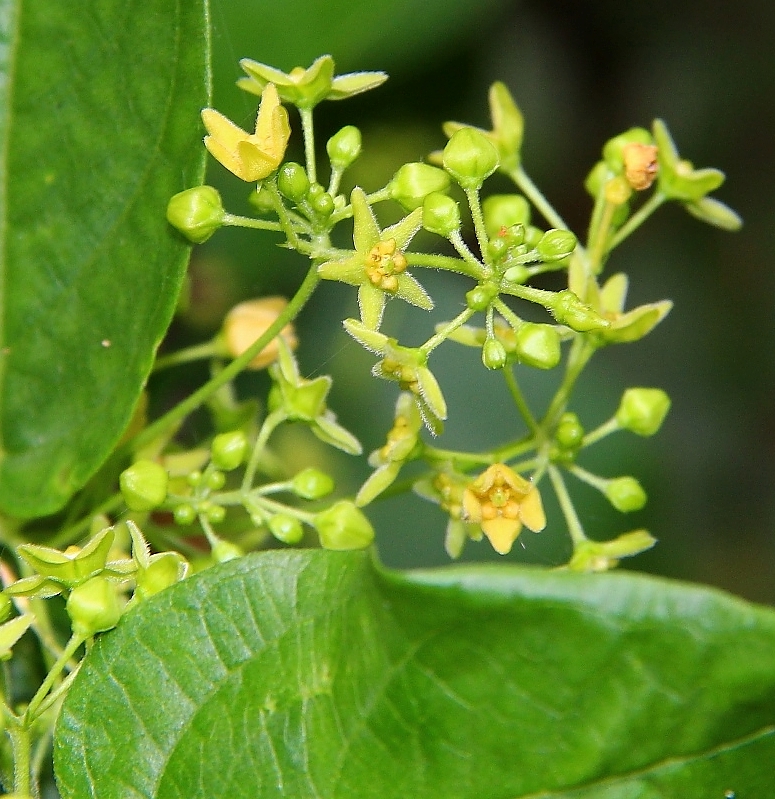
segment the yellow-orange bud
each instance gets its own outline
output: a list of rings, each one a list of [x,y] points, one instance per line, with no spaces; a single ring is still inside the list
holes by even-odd
[[[223,326],[223,336],[226,350],[230,356],[236,358],[247,350],[277,319],[287,305],[287,299],[277,296],[273,296],[243,302],[237,305],[227,314]],[[276,360],[278,355],[278,343],[276,337],[254,357],[247,368],[258,370],[265,368]],[[282,330],[280,334],[291,349],[295,349],[298,344],[292,324],[288,324]]]

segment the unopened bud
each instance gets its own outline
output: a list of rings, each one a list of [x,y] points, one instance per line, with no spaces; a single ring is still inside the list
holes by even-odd
[[[450,179],[448,174],[439,168],[420,162],[406,163],[401,167],[387,186],[387,190],[391,197],[402,205],[406,211],[411,211],[423,205],[426,197],[432,193],[444,193],[450,188]]]
[[[524,323],[516,332],[516,351],[520,362],[536,368],[545,369],[555,368],[561,359],[560,337],[554,326],[534,323]]]
[[[133,511],[140,512],[150,511],[162,504],[166,498],[168,485],[168,472],[159,464],[149,460],[139,460],[122,472],[119,478],[120,489],[125,502],[128,508]]]
[[[226,317],[222,328],[225,346],[228,354],[235,358],[245,352],[277,319],[287,305],[286,298],[273,296],[244,302],[233,307]],[[249,369],[259,370],[264,368],[276,360],[278,352],[277,338],[263,348],[248,365]],[[289,324],[284,327],[280,334],[292,350],[298,345],[293,326]]]
[[[434,192],[425,197],[423,203],[422,224],[426,230],[446,238],[459,229],[461,222],[460,213],[458,205],[452,198],[438,192]]]
[[[659,430],[670,407],[671,402],[669,397],[663,390],[654,388],[630,388],[625,391],[622,397],[616,413],[616,420],[620,427],[631,431],[642,436],[651,436]]]
[[[622,512],[630,512],[639,510],[646,504],[647,496],[645,492],[639,483],[635,478],[628,476],[616,478],[609,481],[605,490],[605,495],[614,508]]]
[[[493,240],[502,228],[509,228],[515,225],[528,225],[530,220],[530,205],[523,196],[516,194],[492,195],[487,197],[482,205],[485,227],[488,237]]]
[[[443,151],[443,166],[457,182],[465,189],[478,189],[487,177],[497,169],[499,161],[497,149],[484,134],[471,128],[465,127],[456,131],[452,136]]]
[[[223,225],[225,214],[222,204],[220,195],[214,187],[204,185],[186,190],[175,195],[170,199],[167,209],[167,221],[191,241],[198,244],[208,240],[216,230]]]
[[[360,155],[362,139],[360,130],[356,126],[349,125],[342,128],[328,140],[326,147],[332,168],[342,171],[348,168]]]
[[[315,516],[314,525],[319,535],[322,546],[330,550],[350,550],[364,548],[370,545],[374,538],[374,530],[366,517],[351,501],[341,500]]]

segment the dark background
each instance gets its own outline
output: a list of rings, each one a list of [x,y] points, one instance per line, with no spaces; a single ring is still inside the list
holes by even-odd
[[[765,1],[627,4],[611,0],[551,2],[342,0],[273,3],[213,0],[214,105],[247,128],[255,117],[255,98],[234,88],[240,57],[251,57],[286,70],[331,52],[340,72],[383,68],[392,78],[378,90],[346,102],[322,104],[315,113],[320,144],[343,124],[357,124],[364,134],[364,154],[350,179],[370,191],[383,185],[403,161],[418,160],[445,143],[439,123],[452,118],[489,128],[486,93],[493,80],[505,80],[527,118],[523,160],[526,170],[573,228],[583,233],[592,205],[581,184],[605,140],[634,125],[648,126],[656,115],[667,121],[682,157],[724,170],[728,180],[714,195],[736,209],[746,221],[742,231],[732,235],[700,224],[677,206],[666,206],[615,253],[609,269],[630,274],[630,305],[671,297],[675,309],[655,332],[637,344],[603,349],[584,376],[572,406],[589,429],[611,415],[625,386],[660,386],[672,396],[674,406],[660,434],[651,440],[620,434],[583,453],[579,463],[607,475],[634,474],[651,496],[644,511],[622,518],[582,484],[570,482],[590,535],[601,539],[644,525],[660,540],[657,547],[626,566],[711,583],[758,601],[775,602],[773,354],[773,223],[775,56],[775,4]],[[300,321],[302,368],[306,374],[332,373],[337,381],[330,400],[341,421],[361,437],[367,452],[380,444],[391,422],[396,386],[369,378],[372,359],[340,331],[339,319],[356,314],[353,288],[327,284]],[[259,234],[229,229],[195,252],[192,267],[194,303],[176,325],[180,342],[210,337],[227,309],[239,298],[294,291],[306,264]],[[441,445],[480,448],[512,435],[513,414],[499,376],[484,373],[476,353],[447,343],[430,362],[446,393],[452,418]],[[445,518],[436,507],[412,497],[377,503],[370,512],[378,528],[380,556],[390,566],[430,565],[448,561],[442,547]],[[432,319],[392,302],[384,326],[408,344],[422,343],[434,323],[457,312],[467,283],[419,274],[440,306]],[[547,499],[550,525],[539,537],[525,531],[510,559],[552,565],[565,562],[571,550],[558,509]],[[293,429],[277,442],[290,459],[333,465],[328,452]],[[246,187],[212,164],[208,180],[223,191],[229,211],[246,213]],[[536,409],[556,378],[518,370]],[[334,468],[346,471],[342,491],[352,491],[369,471],[364,463],[336,459]],[[466,549],[467,560],[497,559],[483,543]],[[260,389],[260,379],[244,383],[245,393]],[[300,127],[291,113],[297,147]]]

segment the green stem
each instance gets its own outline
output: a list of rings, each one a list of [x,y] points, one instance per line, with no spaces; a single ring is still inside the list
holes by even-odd
[[[188,347],[158,358],[155,361],[152,371],[154,373],[170,367],[199,360],[212,358],[220,356],[224,354],[218,343],[217,338],[212,340]]]
[[[537,432],[539,428],[537,422],[529,408],[511,367],[507,367],[502,370],[505,380],[512,397],[519,412],[532,432]]]
[[[544,218],[552,227],[569,230],[568,226],[559,214],[551,205],[537,187],[528,176],[522,167],[520,166],[509,172],[508,175]]]
[[[578,335],[572,344],[562,382],[551,402],[541,422],[543,429],[547,431],[551,431],[564,411],[575,383],[595,350],[595,347],[582,335]]]
[[[593,274],[599,274],[602,269],[603,260],[605,256],[611,248],[607,245],[613,219],[613,216],[619,205],[606,201],[599,219],[599,223],[592,231],[592,238],[589,243],[589,263]]]
[[[409,265],[450,271],[466,275],[476,280],[484,280],[487,276],[487,272],[471,252],[466,249],[467,256],[463,260],[454,257],[435,254],[418,253],[410,252],[405,253]],[[462,246],[466,248],[463,241]]]
[[[241,355],[235,359],[213,378],[170,411],[161,417],[119,448],[122,454],[131,452],[148,444],[165,431],[183,421],[188,415],[199,407],[222,386],[234,379],[250,362],[265,347],[279,334],[281,330],[295,318],[312,295],[320,279],[317,273],[317,267],[313,264],[295,295],[273,324]]]
[[[488,239],[485,227],[481,205],[479,193],[478,189],[465,189],[465,192],[472,216],[475,232],[481,255],[483,261],[487,259],[487,251]]]
[[[55,682],[72,657],[85,640],[84,636],[74,633],[63,650],[61,655],[52,667],[38,690],[30,702],[22,718],[22,725],[29,727],[37,718],[39,708],[51,690]]]
[[[578,479],[604,494],[611,480],[592,473],[575,464],[570,464],[566,469]]]
[[[279,222],[258,219],[225,213],[223,219],[224,226],[230,226],[255,229],[274,231],[279,232],[283,230]]]
[[[30,796],[32,791],[31,780],[31,759],[30,754],[31,744],[29,727],[17,723],[19,721],[11,720],[8,726],[7,731],[11,741],[12,754],[14,766],[14,792],[21,796]]]
[[[314,139],[314,128],[311,108],[299,108],[300,115],[303,133],[306,165],[306,170],[310,183],[317,183],[316,170],[316,163]]]
[[[586,447],[596,442],[621,429],[620,426],[615,417],[613,417],[594,430],[586,434],[583,438],[582,443],[582,447]]]
[[[464,324],[474,315],[475,311],[469,308],[467,308],[447,324],[419,348],[426,356],[434,349],[446,340],[452,332]]]
[[[262,425],[251,455],[249,462],[246,468],[241,486],[241,490],[246,493],[250,490],[259,464],[261,455],[271,434],[277,426],[287,419],[287,415],[281,410],[276,410],[268,415],[265,419]]]
[[[485,277],[489,276],[489,271],[480,262],[468,247],[461,235],[459,230],[453,230],[449,236],[449,240],[455,249],[466,263],[476,270],[481,272]]]
[[[664,203],[667,201],[667,197],[657,190],[627,221],[616,233],[610,240],[608,250],[609,252],[624,241],[633,232],[652,214]]]
[[[565,519],[574,547],[574,548],[588,540],[585,534],[582,526],[566,487],[560,471],[553,465],[549,465],[548,469],[548,473]]]

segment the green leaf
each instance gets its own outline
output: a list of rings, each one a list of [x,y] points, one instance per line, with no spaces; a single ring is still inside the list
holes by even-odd
[[[186,4],[150,0],[134,10],[121,0],[51,2],[0,0],[0,367],[0,510],[24,518],[55,512],[101,465],[127,426],[158,346],[174,310],[190,248],[165,220],[166,205],[173,194],[202,181],[204,160],[199,112],[208,99],[209,53],[206,0]]]
[[[374,567],[367,553],[276,551],[250,556],[204,571],[143,603],[100,640],[85,661],[62,708],[55,739],[56,770],[63,799],[135,799],[314,797],[321,799],[602,799],[630,797],[720,799],[728,789],[740,797],[775,796],[775,685],[775,614],[713,590],[625,573],[589,575],[508,567],[465,567],[405,574],[385,573]]]

